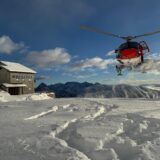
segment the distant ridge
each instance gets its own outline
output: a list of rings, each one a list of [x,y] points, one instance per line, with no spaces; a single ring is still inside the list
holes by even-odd
[[[77,82],[68,82],[64,84],[63,83],[59,83],[51,85],[46,85],[45,83],[41,83],[36,89],[37,92],[43,92],[43,91],[47,92],[51,91],[55,93],[56,97],[60,98],[61,97],[86,97],[105,98],[116,98],[114,97],[121,98],[144,98],[155,99],[160,98],[160,90],[156,89],[156,87],[160,87],[160,85],[152,85],[152,87],[147,87],[149,86],[145,85],[134,86],[126,84],[110,85],[106,85],[98,83],[91,83],[85,82],[81,83]],[[154,88],[155,86],[155,90]]]

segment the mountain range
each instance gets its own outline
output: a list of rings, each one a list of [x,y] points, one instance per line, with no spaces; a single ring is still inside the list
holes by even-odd
[[[114,97],[123,98],[147,98],[152,99],[159,98],[160,96],[160,92],[159,85],[151,85],[153,86],[147,85],[142,85],[136,86],[125,84],[112,85],[108,85],[97,83],[91,83],[85,82],[81,83],[77,82],[68,82],[64,84],[62,83],[60,83],[49,85],[42,83],[36,88],[36,92],[54,92],[57,98],[64,97],[87,97],[106,98],[116,98]]]

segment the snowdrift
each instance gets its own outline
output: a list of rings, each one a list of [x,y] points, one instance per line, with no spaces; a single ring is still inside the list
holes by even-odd
[[[17,101],[30,101],[39,100],[43,100],[52,99],[52,97],[51,97],[46,93],[37,93],[25,95],[11,95],[7,92],[1,90],[0,93],[0,102],[4,102]]]

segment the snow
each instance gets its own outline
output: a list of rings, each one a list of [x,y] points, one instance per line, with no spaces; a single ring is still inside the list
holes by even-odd
[[[9,93],[2,90],[0,90],[0,102],[7,102],[8,97],[10,97],[10,94]]]
[[[0,62],[0,66],[8,70],[8,71],[15,72],[31,73],[37,73],[35,71],[25,66],[18,63],[13,62],[1,61]]]
[[[35,93],[37,94],[32,94],[24,97],[26,97],[26,100],[30,101],[31,100],[40,100],[51,99],[51,97],[46,94],[48,93]]]
[[[53,112],[56,112],[58,110],[58,106],[54,106],[53,108],[52,106],[52,109],[41,113],[30,117],[23,119],[25,120],[29,120],[36,119],[40,117],[44,116]]]
[[[130,99],[120,99],[114,98],[110,99],[82,98],[75,98],[54,99],[49,99],[46,101],[30,101],[32,100],[17,102],[18,101],[12,102],[0,103],[0,126],[1,130],[0,137],[0,159],[5,159],[9,160],[14,159],[19,160],[23,159],[38,160],[40,159],[45,160],[55,159],[60,160],[134,160],[160,160],[160,100]]]
[[[0,102],[5,102],[20,101],[30,101],[39,100],[43,100],[52,99],[51,97],[46,94],[48,93],[37,93],[22,95],[11,95],[7,92],[0,90]]]
[[[27,87],[27,85],[25,84],[14,84],[6,83],[2,83],[3,86],[8,87]]]
[[[154,90],[160,91],[160,87],[156,86],[155,86],[149,85],[151,86],[145,86],[146,88]]]

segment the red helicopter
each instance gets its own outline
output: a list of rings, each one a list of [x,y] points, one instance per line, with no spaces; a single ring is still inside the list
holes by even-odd
[[[126,42],[120,45],[115,51],[116,55],[117,53],[116,58],[119,63],[120,64],[116,65],[116,68],[118,75],[122,75],[121,71],[122,71],[123,68],[128,68],[133,69],[133,68],[138,66],[144,63],[144,54],[148,52],[149,52],[149,48],[146,42],[144,41],[139,42],[133,41],[132,40],[140,37],[153,35],[154,34],[160,33],[160,30],[158,31],[146,33],[140,35],[134,36],[122,36],[107,32],[105,32],[95,28],[82,25],[81,28],[82,29],[90,31],[95,32],[106,35],[116,37],[116,38],[120,38],[126,41]]]

